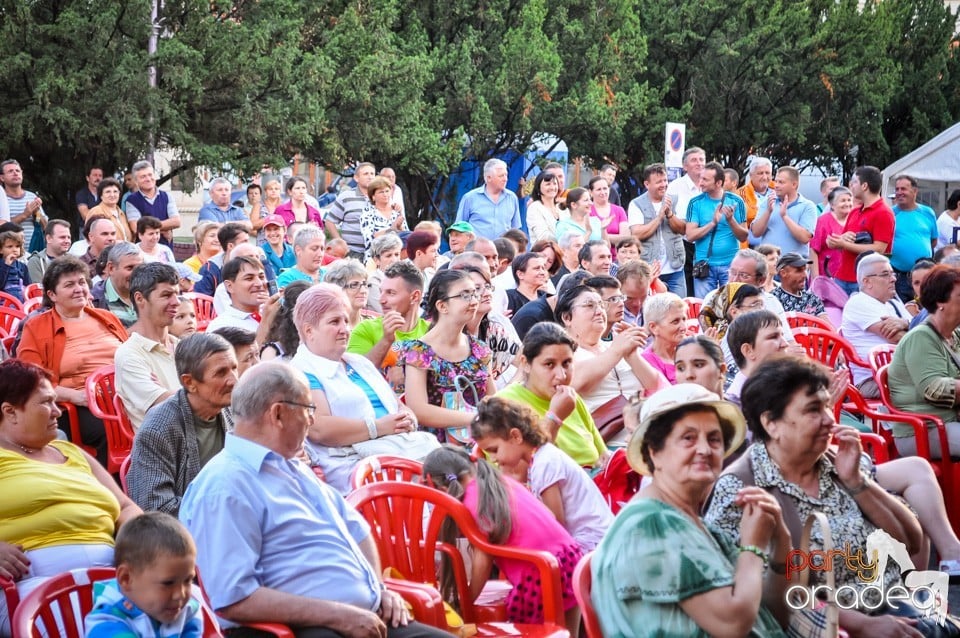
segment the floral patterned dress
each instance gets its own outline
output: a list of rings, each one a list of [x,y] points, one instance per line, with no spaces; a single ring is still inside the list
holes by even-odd
[[[463,392],[463,383],[457,388],[456,377],[461,376],[470,381],[476,390],[476,401],[482,400],[485,395],[492,357],[489,347],[481,341],[469,336],[470,352],[468,357],[460,361],[449,361],[439,356],[430,345],[420,340],[411,340],[398,343],[394,347],[397,352],[399,364],[413,366],[427,371],[427,393],[430,404],[443,407],[446,393],[462,392],[464,400],[470,407],[475,407],[473,392],[468,389]],[[446,431],[424,428],[435,433],[441,442],[446,441]]]

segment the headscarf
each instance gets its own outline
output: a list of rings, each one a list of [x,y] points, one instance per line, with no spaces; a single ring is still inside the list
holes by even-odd
[[[716,292],[709,304],[704,304],[699,315],[699,320],[704,331],[712,327],[717,328],[717,338],[721,340],[724,336],[729,324],[727,313],[732,304],[738,290],[745,284],[738,282],[726,284]]]

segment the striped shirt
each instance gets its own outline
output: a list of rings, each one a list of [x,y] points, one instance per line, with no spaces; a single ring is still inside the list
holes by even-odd
[[[357,187],[341,192],[332,206],[327,218],[337,226],[341,236],[347,244],[350,252],[365,253],[365,244],[361,228],[361,218],[364,212],[370,208],[370,202]]]

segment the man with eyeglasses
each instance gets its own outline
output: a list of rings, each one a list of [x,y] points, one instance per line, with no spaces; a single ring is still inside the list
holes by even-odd
[[[204,465],[223,449],[226,432],[233,429],[233,419],[229,409],[232,392],[238,380],[238,364],[232,345],[221,336],[210,333],[196,333],[180,341],[175,349],[174,358],[181,385],[177,392],[149,410],[134,440],[127,480],[127,493],[145,511],[160,510],[176,516],[187,487]]]
[[[874,253],[863,257],[857,265],[857,276],[860,292],[851,296],[843,310],[841,328],[842,333],[855,349],[862,360],[867,360],[872,349],[878,345],[897,344],[908,330],[910,315],[896,293],[896,274],[885,256]],[[869,368],[851,365],[854,383],[865,398],[879,398],[879,391]]]
[[[601,336],[601,341],[612,341],[614,332],[629,326],[624,321],[626,297],[622,294],[620,281],[616,277],[600,275],[592,277],[584,282],[587,286],[596,289],[601,298],[606,312],[607,324],[605,331]]]
[[[780,277],[780,286],[776,287],[771,293],[788,312],[800,312],[822,318],[829,321],[823,301],[816,295],[805,289],[808,273],[808,266],[813,262],[797,253],[789,252],[780,257],[777,263],[777,271]]]

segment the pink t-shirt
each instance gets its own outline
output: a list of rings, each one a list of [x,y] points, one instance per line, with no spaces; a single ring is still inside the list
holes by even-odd
[[[832,213],[826,211],[818,218],[813,236],[809,245],[818,254],[818,267],[820,276],[832,276],[839,268],[843,250],[827,247],[826,238],[833,234],[840,235],[843,231],[843,225],[839,223]]]
[[[622,224],[626,229],[628,222],[628,217],[624,208],[614,204],[610,204],[610,215],[608,224],[605,230],[609,234],[620,234]],[[592,206],[590,214],[593,218],[600,219],[595,206]],[[611,245],[611,253],[615,260],[616,257],[615,246]]]
[[[671,385],[676,385],[676,371],[675,364],[661,359],[652,349],[648,348],[641,353],[641,357],[643,358],[664,375]]]

